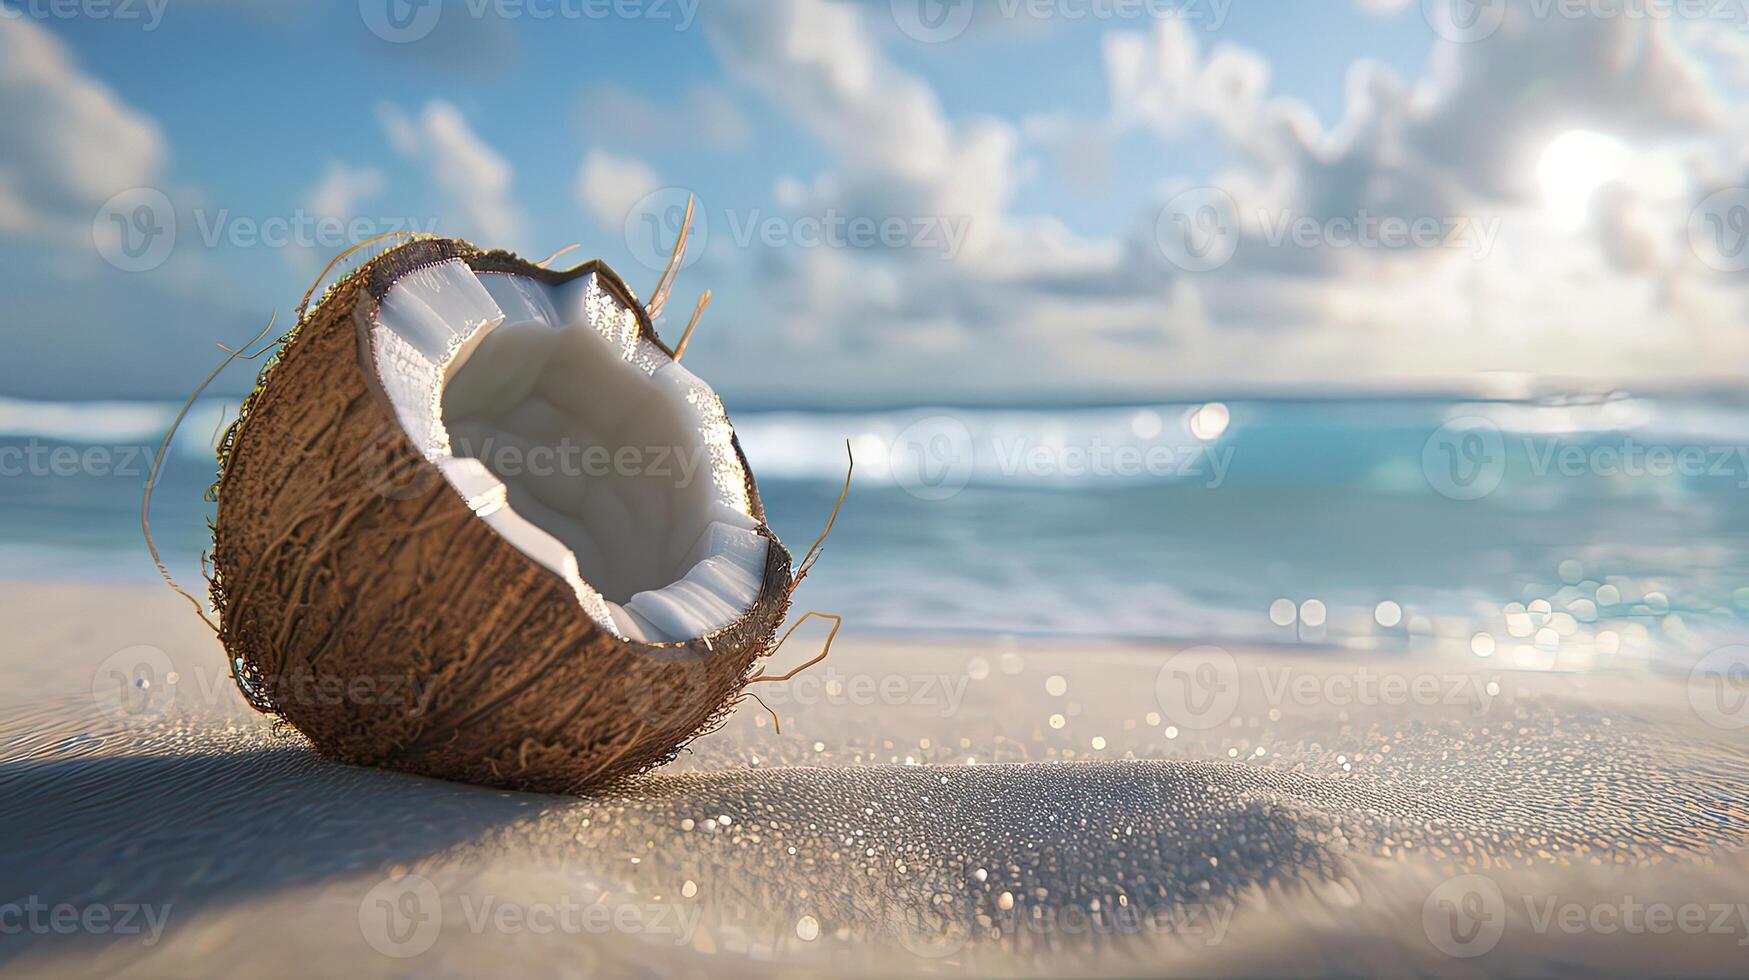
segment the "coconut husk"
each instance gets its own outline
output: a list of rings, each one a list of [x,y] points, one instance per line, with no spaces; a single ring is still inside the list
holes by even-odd
[[[640,333],[673,356],[624,282],[599,260],[555,272],[503,251],[483,251],[457,240],[424,239],[392,248],[343,278],[284,336],[219,447],[211,597],[239,687],[253,705],[284,720],[332,760],[515,789],[557,792],[585,791],[667,761],[689,740],[720,722],[746,686],[753,664],[769,649],[788,608],[791,557],[768,527],[750,469],[746,479],[758,533],[769,540],[763,586],[752,608],[730,626],[686,643],[647,644],[623,639],[591,619],[565,580],[525,556],[479,519],[402,431],[363,351],[360,324],[399,278],[422,265],[458,258],[478,271],[509,272],[553,285],[595,273],[605,289],[636,313]]]

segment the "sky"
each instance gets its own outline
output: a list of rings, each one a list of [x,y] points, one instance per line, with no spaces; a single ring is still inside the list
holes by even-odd
[[[1666,390],[1741,384],[1749,367],[1749,113],[1749,0],[348,0],[324,5],[278,0],[0,0],[0,396],[53,400],[179,398],[276,311],[283,319],[332,256],[369,235],[412,228],[542,257],[575,242],[570,258],[603,257],[643,295],[656,280],[688,194],[697,200],[693,247],[660,329],[673,340],[703,289],[715,297],[688,352],[688,365],[740,404],[831,406],[1112,399],[1308,391]],[[249,370],[234,368],[217,389],[246,391]]]

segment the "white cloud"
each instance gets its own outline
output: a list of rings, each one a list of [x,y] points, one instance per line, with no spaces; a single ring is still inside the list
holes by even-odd
[[[603,229],[618,232],[635,204],[661,186],[659,178],[649,166],[636,159],[617,157],[602,151],[592,150],[586,155],[577,178],[577,192],[582,203]]]
[[[352,167],[340,162],[330,162],[325,169],[323,179],[306,194],[307,206],[314,215],[349,220],[355,217],[358,203],[362,200],[379,194],[385,186],[385,177],[379,169],[372,167]]]
[[[1218,48],[1206,58],[1182,24],[1160,23],[1152,35],[1116,35],[1106,40],[1114,132],[1143,129],[1169,142],[1210,130],[1224,137],[1232,164],[1213,180],[1235,198],[1246,234],[1232,263],[1194,280],[1218,329],[1191,354],[1207,372],[1290,383],[1325,377],[1382,385],[1460,380],[1493,369],[1653,381],[1716,370],[1717,358],[1742,357],[1745,347],[1715,328],[1721,310],[1743,303],[1698,266],[1682,238],[1699,173],[1671,178],[1672,151],[1712,137],[1725,114],[1666,24],[1649,19],[1536,17],[1518,3],[1496,36],[1475,44],[1435,44],[1426,76],[1408,83],[1376,64],[1359,62],[1350,71],[1343,114],[1327,127],[1302,102],[1269,96],[1267,63],[1247,52]],[[1281,246],[1264,242],[1255,215],[1306,217],[1319,223],[1366,214],[1494,224],[1498,243],[1485,255],[1449,248],[1395,250]],[[1535,164],[1552,139],[1577,127],[1593,128],[1634,144],[1636,166],[1591,197],[1589,223],[1574,232],[1543,211]]]
[[[842,161],[856,162],[876,171],[924,178],[938,170],[950,152],[952,133],[932,90],[920,79],[900,71],[886,60],[864,27],[862,12],[854,7],[812,0],[735,0],[732,11],[712,19],[712,37],[729,70],[749,82],[786,109]]]
[[[349,224],[366,216],[359,213],[360,203],[381,193],[388,184],[381,169],[367,166],[353,166],[337,161],[329,161],[325,167],[321,179],[304,194],[302,207],[317,219],[332,219]],[[315,275],[343,242],[335,241],[320,245],[313,243],[296,243],[282,251],[287,264],[301,276]]]
[[[1659,234],[1660,223],[1651,206],[1629,187],[1612,183],[1599,189],[1594,196],[1592,214],[1596,227],[1597,241],[1605,257],[1615,269],[1624,272],[1644,272],[1668,267],[1670,260],[1666,252],[1667,237]]]
[[[167,152],[165,140],[154,120],[126,105],[107,85],[79,70],[58,38],[27,18],[0,17],[0,231],[60,239],[89,234],[91,219],[103,202],[120,191],[159,183]]]
[[[1480,194],[1507,197],[1523,194],[1530,169],[1524,158],[1565,129],[1586,128],[1631,141],[1689,137],[1706,133],[1720,121],[1726,111],[1665,20],[1622,16],[1574,19],[1560,16],[1535,17],[1533,0],[1509,5],[1505,25],[1483,43],[1436,45],[1430,73],[1413,91],[1394,119],[1410,130],[1408,137],[1431,162],[1463,177],[1465,184]]]
[[[591,87],[580,100],[579,115],[586,139],[643,147],[676,146],[727,151],[745,146],[749,135],[749,124],[735,102],[720,89],[702,85],[691,86],[679,101],[661,105],[615,84]]]
[[[1196,32],[1179,20],[1166,19],[1159,21],[1150,35],[1138,32],[1112,32],[1103,39],[1103,53],[1112,108],[1111,123],[1118,129],[1145,125],[1163,136],[1177,136],[1192,122],[1207,121],[1242,142],[1257,124],[1269,81],[1269,67],[1262,57],[1229,44],[1218,45],[1205,59]]]
[[[1349,73],[1344,116],[1328,129],[1298,100],[1268,97],[1269,67],[1261,56],[1224,44],[1204,57],[1193,32],[1180,21],[1161,20],[1150,35],[1120,32],[1106,37],[1105,54],[1112,101],[1111,124],[1119,130],[1144,127],[1166,138],[1182,136],[1191,124],[1210,124],[1239,156],[1239,162],[1274,182],[1298,185],[1303,205],[1317,207],[1323,195],[1337,209],[1350,209],[1389,186],[1388,195],[1430,206],[1460,191],[1495,200],[1523,200],[1531,191],[1534,153],[1562,131],[1583,125],[1629,139],[1704,133],[1723,111],[1698,72],[1679,50],[1667,24],[1652,19],[1536,17],[1529,1],[1510,7],[1504,27],[1481,43],[1434,45],[1429,75],[1409,85],[1373,62],[1357,62]]]
[[[1111,103],[1104,114],[1031,116],[1023,122],[951,118],[927,83],[885,57],[856,6],[779,0],[730,10],[710,34],[727,69],[787,113],[831,158],[824,172],[777,178],[773,195],[783,208],[882,214],[977,214],[979,246],[953,262],[841,250],[761,254],[748,318],[783,341],[742,329],[711,356],[747,358],[736,367],[825,395],[849,378],[869,392],[964,396],[1098,387],[1108,393],[1241,385],[1406,387],[1459,384],[1497,370],[1659,383],[1742,363],[1749,341],[1721,325],[1741,320],[1737,284],[1699,268],[1683,237],[1687,210],[1704,183],[1691,162],[1687,182],[1641,181],[1632,170],[1594,196],[1587,225],[1559,229],[1544,212],[1534,164],[1552,138],[1575,127],[1611,134],[1650,156],[1718,138],[1725,113],[1665,24],[1639,19],[1531,19],[1520,3],[1495,38],[1472,45],[1433,43],[1425,72],[1407,79],[1369,60],[1350,67],[1341,112],[1326,122],[1304,102],[1272,93],[1270,62],[1255,51],[1207,41],[1177,20],[1110,34],[1103,44]],[[1028,177],[1028,148],[1048,149],[1094,184],[1118,141],[1153,138],[1167,178],[1156,187],[1110,187],[1109,193],[1136,206],[1132,219],[1096,238],[1077,234],[1050,216],[1014,214],[1015,189]],[[1194,275],[1171,266],[1154,239],[1154,220],[1168,195],[1199,182],[1227,188],[1247,215],[1239,252],[1226,267]],[[1306,247],[1266,241],[1260,213],[1313,219],[1430,218],[1467,223],[1456,247]],[[1225,157],[1211,176],[1172,175],[1175,146],[1214,139]],[[1741,183],[1748,137],[1707,156],[1712,181]],[[1471,246],[1484,233],[1492,249]]]
[[[475,134],[455,105],[442,100],[428,101],[417,117],[410,117],[393,105],[382,106],[379,117],[389,142],[398,153],[426,164],[433,182],[459,211],[466,233],[478,237],[482,246],[513,248],[520,246],[525,222],[521,212],[510,199],[513,171],[508,161]]]
[[[733,0],[713,8],[709,34],[727,70],[784,109],[832,155],[837,169],[813,179],[814,208],[834,207],[853,215],[912,218],[938,216],[971,220],[968,254],[978,255],[996,238],[1019,179],[1019,134],[1011,124],[995,119],[950,122],[930,85],[888,61],[868,31],[860,8],[820,0]]]

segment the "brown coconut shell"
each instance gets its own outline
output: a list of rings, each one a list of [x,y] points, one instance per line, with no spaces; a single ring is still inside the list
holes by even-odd
[[[673,356],[624,282],[599,260],[554,272],[502,251],[486,252],[459,240],[425,239],[390,249],[344,278],[283,339],[220,447],[212,598],[239,686],[254,706],[284,719],[329,759],[465,782],[544,792],[584,791],[670,760],[686,742],[721,722],[742,692],[755,661],[768,650],[788,608],[791,558],[769,527],[737,439],[758,533],[769,540],[763,586],[751,610],[727,627],[684,644],[625,641],[593,621],[564,579],[524,555],[479,519],[400,428],[368,356],[368,327],[377,304],[400,277],[430,263],[459,258],[478,271],[510,272],[553,285],[590,274],[636,315],[640,333]]]

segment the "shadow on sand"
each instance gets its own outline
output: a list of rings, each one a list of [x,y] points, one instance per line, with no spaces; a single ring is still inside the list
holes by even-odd
[[[642,855],[644,879],[701,881],[720,905],[781,913],[801,894],[837,921],[867,919],[872,933],[891,932],[895,913],[901,941],[928,944],[951,938],[1011,880],[1026,880],[1031,903],[1085,910],[1090,900],[1120,889],[1176,910],[1286,875],[1326,874],[1333,869],[1327,824],[1253,794],[1255,769],[1186,763],[1149,762],[961,767],[899,766],[835,769],[790,768],[646,775],[595,799],[512,793],[332,764],[302,746],[288,744],[240,751],[16,761],[0,766],[0,869],[12,900],[54,905],[169,908],[166,936],[204,912],[302,885],[420,865],[562,869],[608,882],[627,872],[626,854]],[[0,947],[0,963],[28,953],[121,938],[53,928],[21,931]]]

